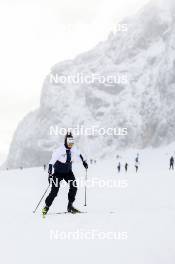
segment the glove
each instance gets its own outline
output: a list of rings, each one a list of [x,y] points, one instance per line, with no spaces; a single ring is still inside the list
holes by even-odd
[[[49,174],[48,177],[48,181],[50,185],[51,180],[53,179],[52,174]]]
[[[88,165],[86,161],[83,161],[83,166],[86,168],[84,169],[88,169]]]

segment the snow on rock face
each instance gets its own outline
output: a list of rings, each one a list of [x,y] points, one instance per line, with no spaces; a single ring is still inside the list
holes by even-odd
[[[69,127],[75,127],[78,125],[83,125],[87,127],[95,125],[101,127],[124,127],[128,128],[128,136],[115,137],[110,136],[102,137],[90,137],[86,140],[81,137],[76,138],[79,146],[83,145],[84,150],[88,148],[90,155],[104,156],[122,148],[144,148],[148,146],[156,147],[163,144],[168,144],[174,141],[175,121],[175,88],[175,18],[174,16],[175,4],[173,0],[153,0],[144,7],[136,16],[123,21],[127,26],[128,30],[111,34],[107,41],[100,43],[92,50],[78,56],[74,60],[62,62],[55,65],[51,70],[52,76],[64,75],[64,76],[80,74],[87,75],[98,74],[101,76],[127,76],[127,82],[113,83],[114,84],[100,83],[96,80],[93,84],[81,83],[55,83],[50,81],[50,75],[47,76],[44,82],[41,97],[40,108],[34,112],[27,115],[19,125],[15,133],[8,156],[7,163],[7,167],[30,166],[36,166],[48,162],[51,150],[57,146],[60,142],[61,136],[50,136],[50,126]]]

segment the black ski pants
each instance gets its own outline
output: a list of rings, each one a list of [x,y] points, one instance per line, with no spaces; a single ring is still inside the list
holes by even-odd
[[[56,173],[53,174],[52,185],[51,190],[48,196],[45,201],[46,206],[50,207],[52,203],[57,195],[60,187],[60,182],[64,179],[68,184],[69,182],[69,186],[68,199],[69,203],[73,203],[74,202],[77,191],[77,184],[75,178],[75,177],[72,171],[71,171],[66,174],[62,174]]]

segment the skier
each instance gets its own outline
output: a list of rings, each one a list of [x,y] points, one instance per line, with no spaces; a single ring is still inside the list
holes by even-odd
[[[174,170],[174,158],[175,157],[171,156],[170,161],[170,166],[169,170],[172,170],[170,169]]]
[[[121,165],[119,161],[117,168],[118,169],[118,173],[120,173],[121,167]]]
[[[139,167],[139,163],[138,158],[135,159],[135,163],[136,173],[137,173]]]
[[[125,163],[125,170],[127,173],[128,167],[128,163]]]
[[[46,164],[43,165],[44,171],[46,170]]]
[[[52,183],[51,191],[45,201],[45,206],[42,211],[44,217],[44,215],[46,215],[51,205],[58,193],[60,185],[61,180],[65,180],[69,185],[68,202],[67,211],[71,213],[75,213],[80,212],[73,205],[77,191],[77,185],[75,177],[72,170],[72,163],[76,158],[80,159],[83,163],[85,169],[88,169],[88,165],[86,161],[84,160],[82,155],[79,152],[74,146],[74,140],[72,135],[69,131],[65,136],[65,140],[63,145],[53,152],[48,171],[49,175],[48,178],[49,183],[53,182]],[[54,172],[52,175],[52,167],[54,167]]]

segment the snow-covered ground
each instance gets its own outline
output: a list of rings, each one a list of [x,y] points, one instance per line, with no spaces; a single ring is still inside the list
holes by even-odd
[[[122,166],[127,158],[129,165],[128,173],[124,172],[123,167],[121,174],[117,173],[117,163],[115,158],[110,161],[99,161],[95,164],[91,165],[88,171],[88,178],[95,181],[95,188],[88,188],[87,198],[88,206],[84,208],[84,189],[80,185],[75,205],[82,210],[89,213],[76,215],[64,214],[59,215],[53,213],[65,211],[67,203],[67,187],[62,186],[58,196],[50,210],[50,214],[43,220],[41,216],[41,210],[44,200],[35,215],[32,212],[47,186],[47,173],[41,168],[35,168],[19,170],[0,171],[0,202],[1,216],[0,233],[1,263],[5,264],[72,263],[114,263],[127,264],[131,263],[140,264],[175,264],[175,172],[168,171],[169,156],[174,153],[163,148],[158,150],[146,150],[140,153],[140,169],[137,175],[134,168],[135,151],[122,154]],[[79,164],[74,167],[74,171],[78,179],[84,178],[85,174],[84,168]],[[102,184],[109,184],[109,181],[116,184],[116,188],[102,187]]]

